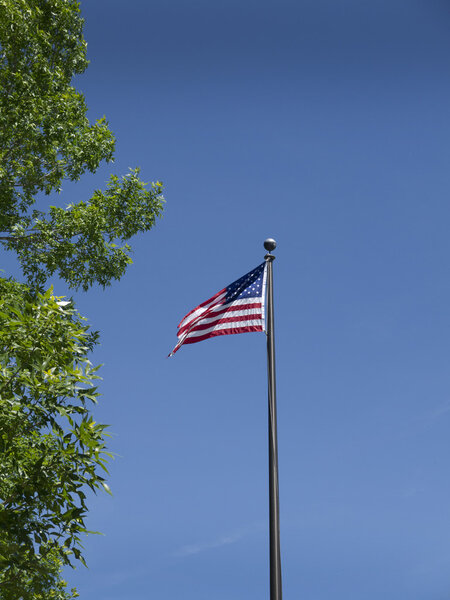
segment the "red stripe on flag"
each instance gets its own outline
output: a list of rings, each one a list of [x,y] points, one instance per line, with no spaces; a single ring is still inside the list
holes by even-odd
[[[181,325],[191,314],[192,314],[197,310],[206,306],[212,302],[215,299],[224,293],[225,293],[226,289],[227,288],[224,288],[218,292],[209,299],[200,304],[186,314],[180,322],[178,326],[179,329]]]
[[[232,313],[232,312],[248,310],[253,309],[262,309],[261,302],[248,302],[247,304],[233,305],[235,304],[225,305],[221,305],[224,307],[219,310],[207,310],[196,319],[187,323],[182,327],[180,327],[177,336],[179,337],[192,328],[197,327],[196,323],[201,324],[203,320],[208,319],[214,319],[226,313]],[[215,322],[211,321],[210,325]],[[257,314],[254,315],[257,317]]]
[[[249,332],[263,332],[263,326],[248,326],[246,327],[240,327],[229,329],[224,329],[216,330],[202,336],[194,337],[191,338],[189,337],[184,340],[183,344],[187,344],[194,343],[213,337],[221,335],[231,334],[235,334]]]
[[[188,337],[192,333],[197,331],[201,331],[215,326],[222,323],[232,323],[252,320],[256,321],[262,319],[260,312],[259,314],[251,314],[239,316],[222,317],[208,323],[200,322],[189,330]]]

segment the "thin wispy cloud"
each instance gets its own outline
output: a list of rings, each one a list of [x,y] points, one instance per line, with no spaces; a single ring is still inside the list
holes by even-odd
[[[407,421],[405,429],[399,434],[402,437],[408,437],[412,435],[415,435],[420,431],[424,429],[431,429],[442,419],[446,419],[450,412],[450,400],[446,400],[424,412],[420,415],[416,415]]]
[[[432,411],[430,415],[429,416],[430,420],[434,420],[437,419],[447,413],[450,412],[450,400],[447,400],[446,402],[442,404]]]
[[[173,557],[186,557],[198,554],[207,551],[219,548],[224,546],[233,544],[238,542],[245,537],[263,528],[263,524],[255,524],[255,525],[239,529],[229,534],[221,536],[213,540],[199,542],[183,546],[173,553]]]

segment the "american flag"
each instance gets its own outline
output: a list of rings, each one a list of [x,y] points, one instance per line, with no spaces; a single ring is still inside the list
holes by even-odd
[[[178,342],[174,349],[169,356],[173,355],[182,345],[194,343],[216,336],[249,332],[260,332],[265,330],[265,312],[266,262],[260,265],[242,277],[218,292],[213,296],[189,312],[182,320],[178,326]]]

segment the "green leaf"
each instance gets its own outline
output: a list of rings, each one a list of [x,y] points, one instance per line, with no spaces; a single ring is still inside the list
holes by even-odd
[[[112,495],[111,489],[109,487],[105,482],[102,482],[102,485],[105,490],[108,494]]]

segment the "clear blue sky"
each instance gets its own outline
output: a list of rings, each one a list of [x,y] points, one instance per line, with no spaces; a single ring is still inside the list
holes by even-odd
[[[89,568],[66,574],[85,600],[258,600],[268,597],[266,356],[264,334],[231,335],[182,348],[172,360],[165,358],[176,342],[176,324],[188,310],[263,261],[263,240],[270,235],[278,241],[275,275],[282,562],[285,600],[443,600],[450,597],[450,37],[450,5],[443,0],[226,0],[131,0],[82,2],[91,66],[76,84],[85,92],[92,119],[106,114],[118,140],[116,174],[140,164],[144,179],[165,181],[166,214],[153,231],[135,241],[134,264],[124,279],[112,288],[76,295],[77,306],[103,336],[93,361],[104,363],[101,406],[94,412],[99,420],[111,424],[111,450],[116,453],[109,482],[114,494],[91,498],[90,526],[106,535],[89,537],[85,546]],[[76,185],[67,185],[58,203],[81,200],[106,180],[110,167]]]

